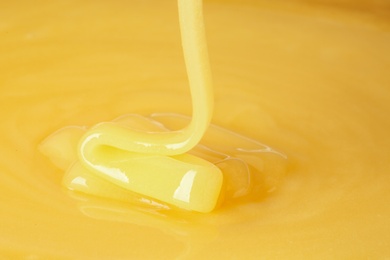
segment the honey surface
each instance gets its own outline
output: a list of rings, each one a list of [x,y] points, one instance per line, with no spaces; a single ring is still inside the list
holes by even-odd
[[[377,6],[343,4],[339,5],[255,2],[206,1],[204,7],[212,68],[216,90],[213,122],[261,141],[285,152],[289,162],[287,176],[276,191],[255,201],[224,207],[210,214],[180,222],[180,216],[160,217],[133,208],[123,203],[68,193],[61,186],[62,173],[37,151],[37,145],[54,130],[67,125],[90,125],[128,113],[170,112],[191,114],[190,98],[181,48],[175,1],[134,1],[130,3],[98,1],[40,1],[36,2],[17,1],[0,4],[0,91],[1,116],[0,155],[0,256],[6,258],[78,259],[179,258],[187,259],[239,257],[244,258],[382,258],[390,255],[390,172],[388,163],[390,120],[388,116],[390,109],[390,24],[386,2],[377,1]]]

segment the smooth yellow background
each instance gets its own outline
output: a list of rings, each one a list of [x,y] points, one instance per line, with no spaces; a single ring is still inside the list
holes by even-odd
[[[0,4],[0,118],[0,256],[6,258],[79,259],[180,258],[189,259],[210,258],[283,258],[287,259],[318,258],[354,259],[390,257],[390,177],[388,160],[390,149],[388,134],[390,127],[390,37],[389,4],[385,1],[332,1],[331,5],[323,1],[299,3],[287,1],[205,1],[205,14],[211,61],[215,84],[215,110],[213,122],[257,139],[287,154],[289,162],[288,173],[281,187],[273,193],[254,202],[223,208],[214,213],[178,221],[176,216],[161,218],[121,203],[69,193],[61,187],[62,173],[37,151],[37,144],[55,130],[67,125],[90,125],[128,113],[175,112],[191,114],[190,99],[181,49],[175,1],[24,1],[4,2]]]

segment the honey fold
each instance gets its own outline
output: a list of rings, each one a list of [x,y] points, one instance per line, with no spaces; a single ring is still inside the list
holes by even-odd
[[[100,124],[90,130],[80,127],[66,127],[57,131],[43,141],[40,146],[40,150],[51,159],[54,164],[66,172],[63,181],[63,185],[71,190],[102,197],[123,201],[135,205],[144,206],[163,210],[179,208],[186,210],[202,212],[209,212],[225,201],[232,201],[242,198],[255,198],[276,188],[285,173],[286,159],[284,155],[261,143],[223,128],[211,124],[201,142],[186,154],[175,156],[168,156],[164,158],[160,155],[151,154],[146,156],[113,147],[111,143],[107,146],[97,136]],[[192,118],[176,114],[154,114],[147,116],[132,114],[123,116],[110,122],[114,125],[141,131],[168,132],[187,124]],[[83,137],[96,139],[94,144],[89,143],[90,155],[80,160],[77,153],[83,153],[83,142],[79,143]],[[137,167],[148,162],[143,157],[150,160],[151,165],[142,165],[142,169]],[[215,174],[217,178],[213,179],[211,174]]]

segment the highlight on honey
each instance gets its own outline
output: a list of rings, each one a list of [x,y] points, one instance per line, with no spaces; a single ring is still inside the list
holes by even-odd
[[[183,50],[192,98],[192,118],[171,114],[157,114],[148,116],[128,115],[113,121],[100,123],[88,129],[80,127],[68,127],[60,130],[49,137],[41,144],[40,149],[59,167],[66,171],[63,184],[70,189],[90,194],[163,209],[175,208],[204,213],[210,212],[223,202],[263,192],[269,192],[275,187],[282,174],[285,157],[266,146],[227,130],[210,124],[213,108],[213,90],[204,29],[201,0],[178,0],[178,6]]]

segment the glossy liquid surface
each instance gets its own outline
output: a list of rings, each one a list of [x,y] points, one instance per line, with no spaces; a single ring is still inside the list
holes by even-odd
[[[177,209],[189,211],[207,213],[226,203],[251,198],[255,199],[276,189],[285,172],[286,156],[257,141],[220,127],[209,125],[213,112],[213,91],[203,19],[202,0],[192,1],[179,1],[178,5],[182,44],[191,94],[192,116],[188,117],[172,114],[154,114],[147,116],[135,114],[124,115],[110,122],[101,122],[88,129],[78,126],[70,126],[62,128],[45,139],[39,146],[39,150],[51,160],[56,166],[65,171],[63,184],[70,190],[100,197],[121,200],[138,205],[155,210],[161,214],[170,209]]]
[[[390,95],[388,70],[390,62],[389,20],[385,16],[386,4],[376,13],[374,7],[368,11],[353,5],[343,9],[325,5],[315,6],[245,1],[241,3],[212,1],[205,3],[205,14],[213,74],[216,87],[214,123],[257,139],[285,152],[289,158],[288,175],[277,191],[254,202],[224,208],[209,215],[183,221],[179,214],[167,219],[136,211],[122,203],[82,196],[73,199],[61,186],[62,173],[37,151],[37,144],[55,130],[66,125],[90,125],[131,112],[145,114],[161,111],[190,114],[191,109],[180,45],[175,2],[136,1],[129,3],[82,2],[50,2],[20,2],[1,4],[0,28],[1,38],[1,154],[0,255],[5,257],[105,259],[109,257],[120,259],[142,256],[146,258],[255,257],[294,258],[311,257],[356,258],[389,256],[390,180],[387,158],[390,151],[389,130]]]

